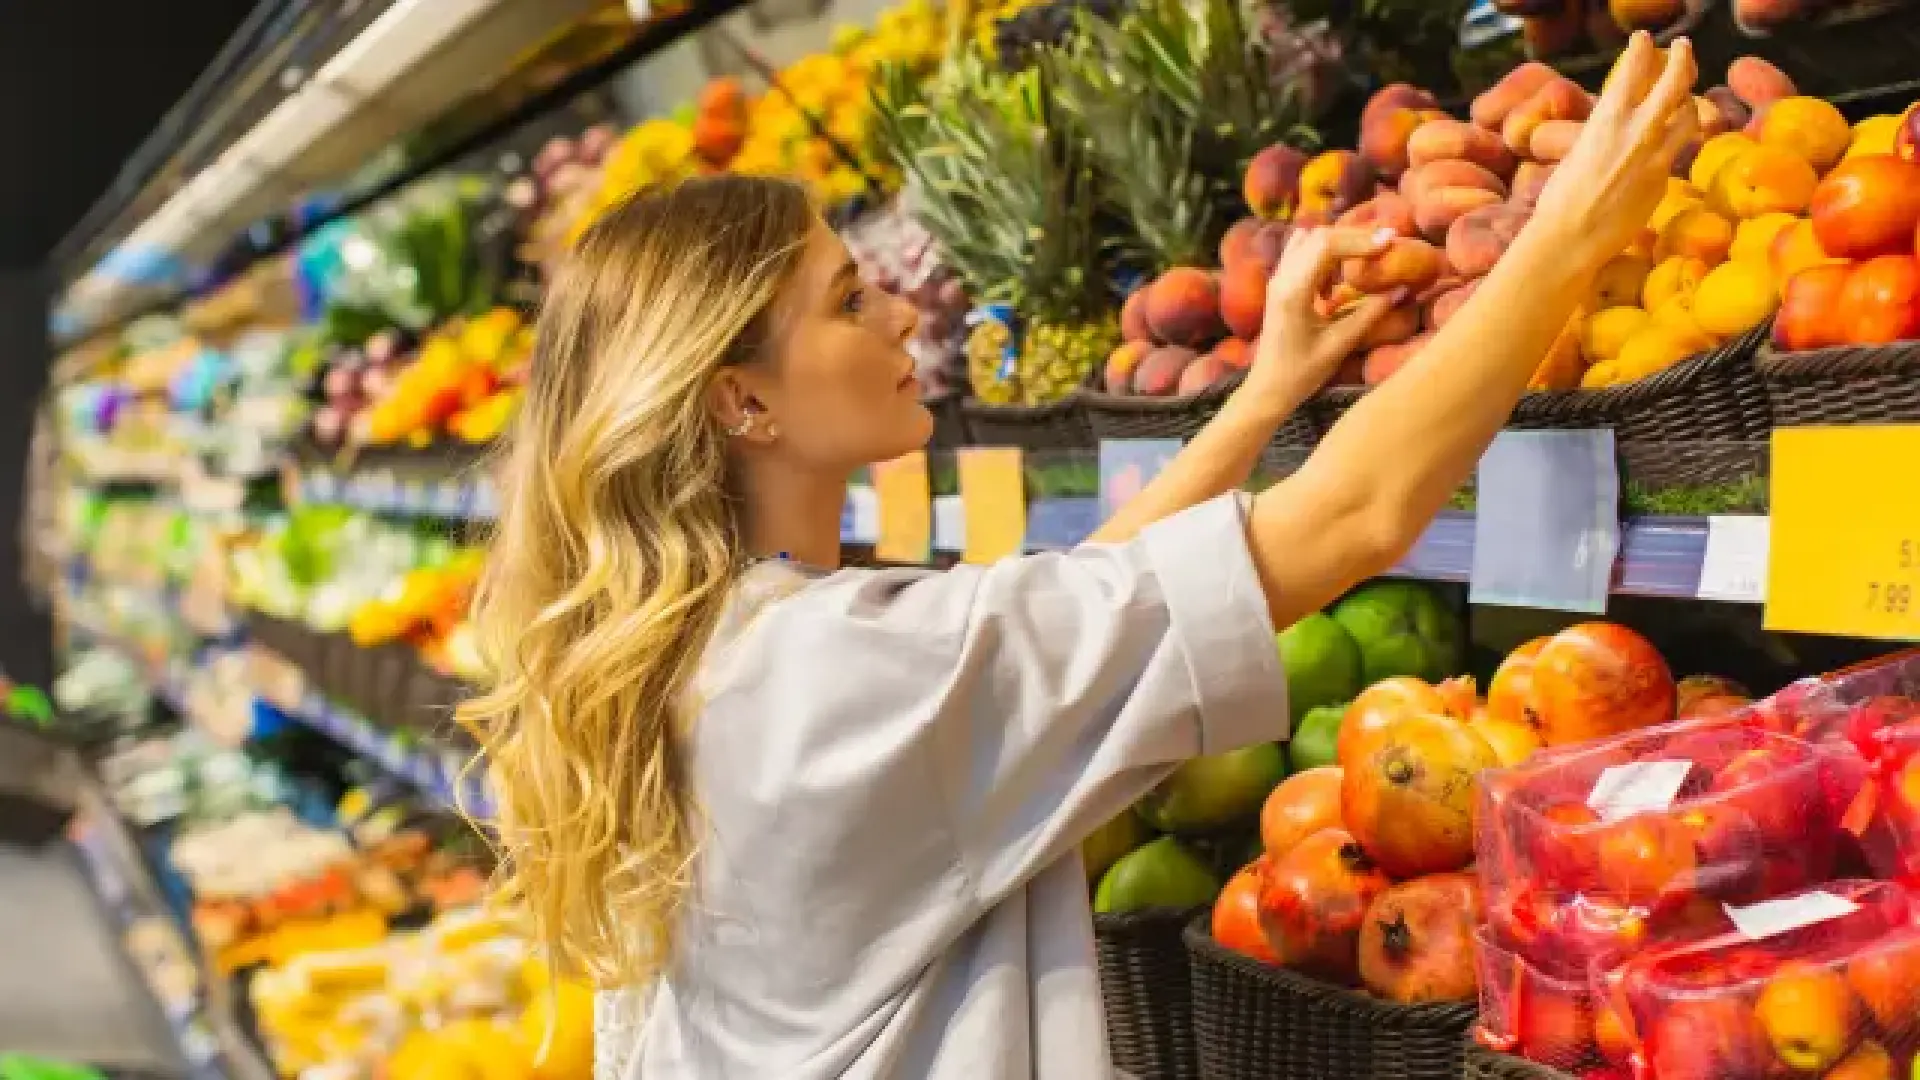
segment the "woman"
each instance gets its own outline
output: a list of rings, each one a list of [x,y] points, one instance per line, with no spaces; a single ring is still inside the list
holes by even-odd
[[[1396,561],[1474,466],[1605,260],[1628,245],[1657,202],[1676,154],[1694,134],[1691,48],[1659,54],[1640,34],[1514,248],[1417,360],[1350,410],[1301,471],[1256,497],[1233,496],[1279,423],[1340,362],[1384,302],[1330,326],[1314,318],[1311,298],[1340,260],[1376,250],[1378,238],[1322,229],[1294,239],[1275,274],[1256,364],[1217,420],[1085,547],[978,568],[837,570],[844,489],[855,468],[920,447],[931,430],[905,349],[913,310],[863,285],[842,245],[789,186],[744,178],[695,182],[618,207],[589,230],[542,312],[530,390],[505,463],[503,511],[475,612],[494,676],[462,718],[481,735],[497,790],[504,877],[556,962],[603,986],[602,1077],[1109,1078],[1079,842],[1191,756],[1286,736],[1284,686],[1272,633]]]

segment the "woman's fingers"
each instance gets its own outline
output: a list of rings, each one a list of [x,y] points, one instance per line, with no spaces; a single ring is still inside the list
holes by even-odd
[[[1269,287],[1269,305],[1282,304],[1302,312],[1311,311],[1314,297],[1344,260],[1374,254],[1384,249],[1396,235],[1392,229],[1316,228],[1295,236],[1286,249]]]
[[[1699,137],[1700,130],[1697,113],[1691,108],[1677,110],[1669,119],[1659,147],[1659,160],[1669,166],[1687,145]]]
[[[1634,33],[1616,63],[1588,120],[1589,126],[1623,122],[1633,115],[1635,109],[1645,98],[1658,72],[1655,63],[1656,51],[1647,32],[1643,30]]]
[[[1636,113],[1638,143],[1650,144],[1664,133],[1667,122],[1683,104],[1692,111],[1692,89],[1698,77],[1690,41],[1683,37],[1678,39],[1668,48],[1665,70]]]
[[[1328,355],[1343,357],[1353,352],[1367,333],[1396,306],[1405,299],[1405,290],[1397,290],[1392,294],[1369,295],[1347,308],[1335,318],[1326,331],[1321,347],[1326,350]]]

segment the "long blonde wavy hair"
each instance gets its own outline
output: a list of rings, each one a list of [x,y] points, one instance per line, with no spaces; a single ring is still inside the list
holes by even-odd
[[[694,674],[746,558],[728,485],[728,439],[709,407],[708,388],[717,369],[755,359],[769,340],[775,297],[798,265],[815,216],[801,188],[776,180],[718,176],[631,198],[588,228],[543,302],[527,394],[500,461],[502,508],[472,612],[489,677],[457,717],[479,739],[495,799],[501,893],[527,910],[553,965],[608,986],[646,981],[667,963],[698,837],[680,739],[691,720]]]

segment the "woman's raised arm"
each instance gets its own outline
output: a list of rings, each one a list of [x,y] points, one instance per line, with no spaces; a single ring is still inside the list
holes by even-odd
[[[1665,52],[1664,70],[1649,38],[1641,32],[1630,42],[1571,155],[1559,165],[1532,218],[1473,296],[1406,368],[1360,400],[1330,431],[1302,470],[1256,497],[1248,522],[1249,542],[1275,626],[1284,626],[1322,606],[1356,583],[1393,566],[1472,471],[1590,285],[1601,264],[1625,248],[1656,206],[1679,150],[1697,133],[1690,92],[1697,72],[1690,44],[1682,39]]]

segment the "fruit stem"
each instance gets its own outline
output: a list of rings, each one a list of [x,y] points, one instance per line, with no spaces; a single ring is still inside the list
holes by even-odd
[[[1411,952],[1413,943],[1410,929],[1406,922],[1404,912],[1397,912],[1392,922],[1382,921],[1380,925],[1383,935],[1382,946],[1389,959],[1402,960]]]

